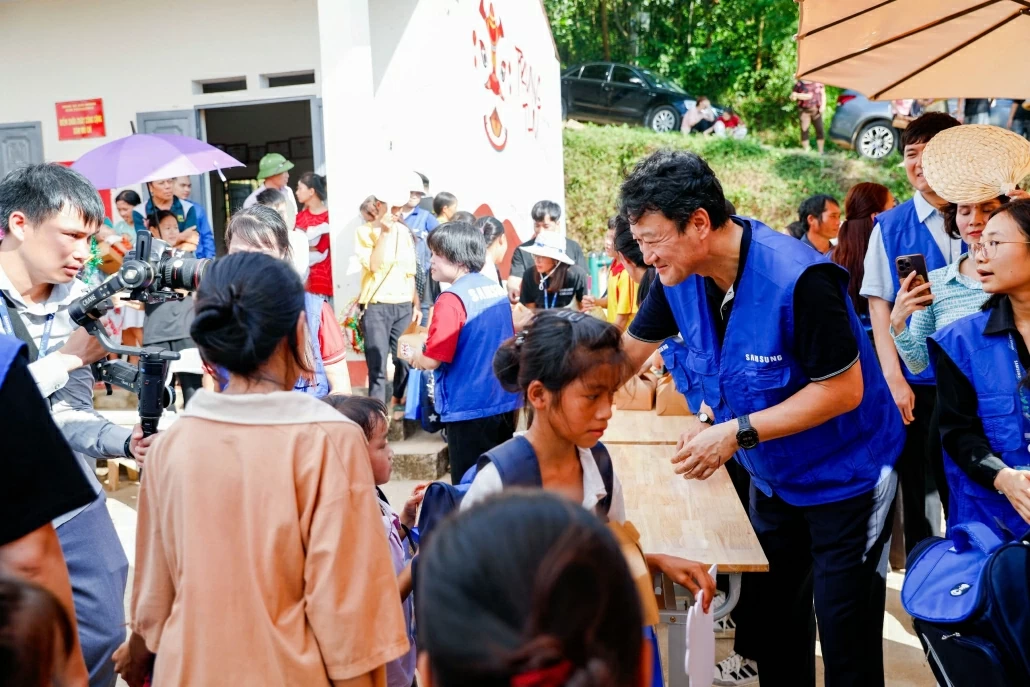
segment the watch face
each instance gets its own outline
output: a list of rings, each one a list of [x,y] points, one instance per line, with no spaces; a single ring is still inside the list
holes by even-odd
[[[703,412],[699,412],[696,417],[703,423],[712,424],[713,420],[707,413]]]
[[[737,440],[740,447],[744,449],[754,449],[758,444],[758,434],[756,430],[752,428],[748,429],[737,432]]]

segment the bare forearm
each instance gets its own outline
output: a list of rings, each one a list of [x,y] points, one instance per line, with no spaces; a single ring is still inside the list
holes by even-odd
[[[328,380],[331,393],[346,394],[352,394],[352,389],[347,362],[345,360],[325,366],[326,375]]]
[[[396,240],[392,235],[393,229],[388,230],[384,228],[377,240],[372,251],[369,262],[371,272],[375,273],[379,271],[383,264],[388,251],[388,245],[391,241]]]
[[[762,441],[793,435],[820,425],[838,416],[855,409],[861,402],[864,391],[860,360],[843,373],[827,380],[808,384],[784,402],[750,415],[750,421]]]
[[[626,331],[622,336],[623,348],[629,360],[624,377],[623,384],[636,374],[644,365],[648,363],[650,358],[658,348],[660,342],[644,342],[632,336]]]
[[[613,324],[623,332],[628,328],[630,318],[630,314],[618,314]]]
[[[873,331],[875,348],[882,372],[888,380],[902,374],[896,346],[889,330],[892,306],[888,301],[875,297],[868,297],[870,318]]]
[[[76,618],[69,576],[56,531],[52,525],[47,525],[0,548],[0,572],[29,581],[47,590],[54,595],[65,611],[71,623],[74,644],[71,650],[64,677],[68,684],[80,687],[88,686],[88,675],[79,643]]]

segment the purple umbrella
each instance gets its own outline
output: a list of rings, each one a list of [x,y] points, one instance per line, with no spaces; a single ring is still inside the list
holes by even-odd
[[[201,140],[185,136],[166,134],[134,134],[103,145],[83,155],[72,165],[72,169],[81,173],[99,189],[112,189],[145,182],[182,176],[195,175],[225,168],[246,166],[217,148]]]

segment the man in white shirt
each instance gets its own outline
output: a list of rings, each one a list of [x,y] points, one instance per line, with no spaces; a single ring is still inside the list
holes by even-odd
[[[865,274],[859,293],[868,298],[876,350],[883,373],[906,426],[906,443],[898,463],[906,555],[921,540],[940,533],[940,510],[947,505],[947,489],[943,473],[943,460],[935,416],[936,386],[931,370],[915,375],[901,364],[891,333],[890,315],[900,284],[895,265],[898,256],[923,254],[928,271],[954,263],[964,250],[961,240],[952,238],[947,234],[941,209],[948,204],[933,192],[923,176],[921,158],[923,149],[935,134],[960,124],[947,114],[932,111],[909,123],[902,136],[904,164],[909,181],[916,191],[912,199],[879,215],[871,235],[864,263]]]
[[[62,515],[53,521],[67,563],[83,653],[90,676],[90,687],[110,687],[116,683],[111,656],[125,638],[123,603],[128,564],[106,507],[106,497],[94,473],[95,458],[132,457],[142,460],[150,444],[138,424],[132,431],[118,427],[93,410],[93,375],[88,365],[106,355],[101,346],[70,319],[68,307],[90,289],[75,277],[90,256],[89,239],[103,223],[104,210],[96,190],[81,174],[55,164],[40,164],[17,169],[0,182],[0,328],[2,335],[18,337],[28,346],[31,362],[29,369],[42,395],[48,400],[55,422],[76,455],[96,498],[91,504]]]

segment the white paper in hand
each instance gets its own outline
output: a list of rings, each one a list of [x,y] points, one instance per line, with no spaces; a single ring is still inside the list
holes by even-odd
[[[710,609],[708,613],[703,613],[704,591],[698,591],[695,602],[689,609],[686,622],[686,638],[685,671],[689,678],[691,687],[707,687],[714,682],[715,656],[714,609]],[[713,565],[708,572],[714,579],[717,573],[717,566]]]

